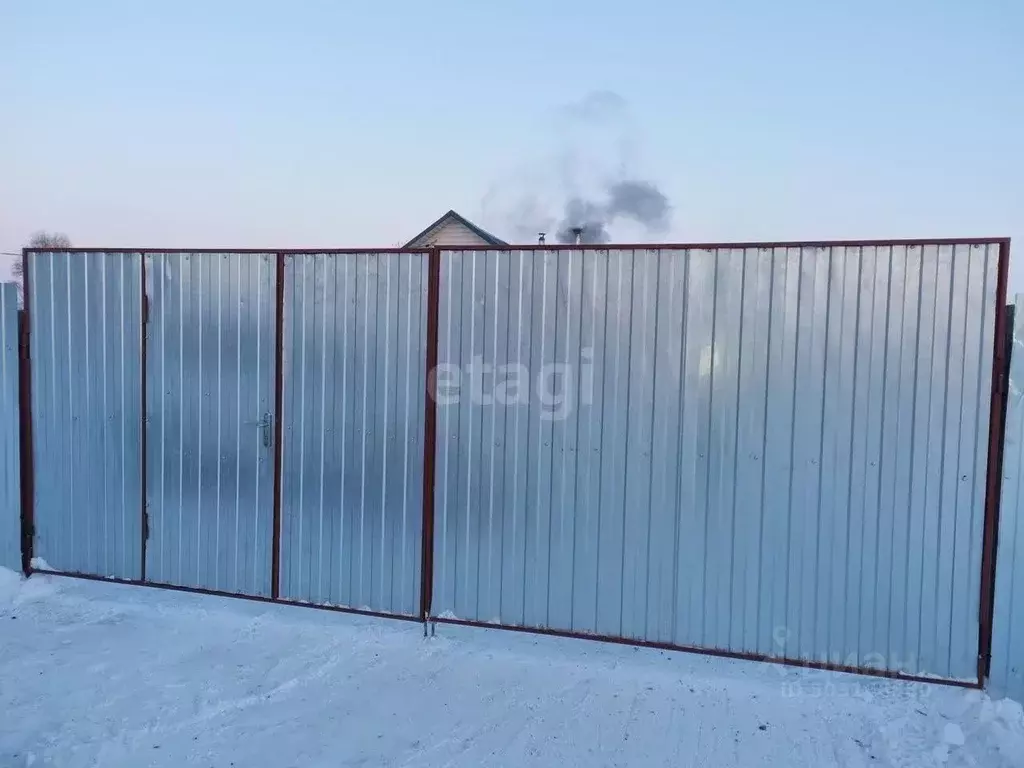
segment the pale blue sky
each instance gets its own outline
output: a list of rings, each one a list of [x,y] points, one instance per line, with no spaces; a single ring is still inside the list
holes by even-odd
[[[620,165],[659,184],[674,205],[671,240],[1010,235],[1024,263],[1024,8],[1018,0],[700,1],[525,0],[517,3],[285,1],[0,0],[0,251],[18,251],[33,230],[64,230],[76,245],[223,246],[390,246],[410,237],[445,210],[453,207],[501,236],[512,237],[504,208],[525,184],[549,192],[567,148],[575,150],[576,170]],[[563,107],[594,91],[614,91],[629,108],[595,140],[567,123]],[[1010,289],[1024,291],[1024,265],[1013,266]]]

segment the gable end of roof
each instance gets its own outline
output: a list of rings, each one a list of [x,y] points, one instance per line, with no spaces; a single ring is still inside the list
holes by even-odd
[[[505,247],[509,244],[476,225],[455,211],[449,210],[402,246],[409,247],[434,230],[449,222],[457,222],[471,231],[490,245],[497,247]]]

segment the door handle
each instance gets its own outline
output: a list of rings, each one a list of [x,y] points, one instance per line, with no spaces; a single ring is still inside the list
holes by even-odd
[[[273,440],[273,419],[271,414],[268,412],[263,414],[263,417],[257,421],[246,421],[246,425],[255,426],[261,430],[263,446],[267,448],[271,447]]]
[[[263,438],[263,443],[265,448],[270,448],[273,440],[273,421],[270,413],[265,413],[261,422]]]

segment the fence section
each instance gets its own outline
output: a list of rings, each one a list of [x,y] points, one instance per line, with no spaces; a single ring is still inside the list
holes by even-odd
[[[442,253],[433,615],[968,680],[977,678],[979,596],[998,248],[996,244],[622,250],[452,251]]]
[[[132,579],[141,577],[141,256],[137,253],[103,252],[33,252],[28,254],[26,284],[29,317],[34,481],[34,552],[48,567],[60,571]]]
[[[1021,482],[1024,478],[1024,295],[1017,295],[1015,305],[1005,427],[1002,491],[996,574],[992,656],[989,683],[994,692],[1024,701],[1024,487]]]
[[[16,284],[3,282],[0,286],[0,567],[21,570],[21,510],[19,386],[18,290]]]
[[[303,254],[286,256],[284,319],[284,390],[282,480],[282,598],[409,615],[418,612],[421,577],[422,492],[427,254],[423,253],[373,252],[354,254]]]
[[[146,353],[147,476],[146,481],[149,536],[146,553],[146,577],[148,581],[263,596],[270,596],[273,540],[273,442],[276,351],[276,255],[268,253],[150,253],[145,255],[146,289],[149,302]]]

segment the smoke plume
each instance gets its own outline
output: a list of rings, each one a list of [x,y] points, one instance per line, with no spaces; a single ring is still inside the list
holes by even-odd
[[[670,209],[667,197],[652,183],[647,181],[621,180],[609,184],[606,193],[606,200],[599,202],[578,198],[571,198],[566,205],[563,217],[556,235],[557,242],[566,244],[575,242],[575,229],[582,228],[581,243],[597,244],[610,242],[609,226],[620,218],[629,219],[643,226],[646,231],[653,233],[663,232],[669,227]]]
[[[589,244],[607,243],[611,239],[606,227],[607,213],[606,208],[587,200],[575,198],[568,201],[563,219],[555,235],[557,242],[562,243],[574,243],[576,235],[573,229],[581,228],[581,242]]]
[[[524,242],[535,239],[540,232],[546,232],[558,243],[570,244],[576,241],[575,229],[581,229],[580,241],[591,245],[612,242],[612,229],[620,222],[638,226],[651,235],[666,233],[671,225],[672,209],[668,198],[655,182],[644,177],[638,167],[636,148],[638,144],[626,100],[612,91],[593,91],[557,110],[556,150],[542,162],[521,166],[515,174],[494,185],[482,201],[485,217],[497,228]]]

